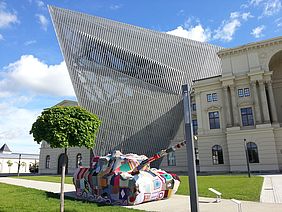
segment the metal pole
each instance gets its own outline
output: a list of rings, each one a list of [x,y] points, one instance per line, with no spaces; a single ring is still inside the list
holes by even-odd
[[[20,172],[20,168],[21,164],[20,165],[21,161],[21,154],[19,154],[18,170],[17,175],[19,177]]]
[[[192,139],[191,115],[190,106],[190,90],[187,84],[186,85],[182,85],[182,90],[184,109],[184,113],[185,133],[186,146],[187,152],[188,172],[189,179],[190,197],[190,202],[191,212],[198,212],[199,210],[198,192],[197,183],[197,178],[196,169],[195,158],[194,143]]]
[[[248,176],[250,179],[250,172],[249,157],[247,147],[246,139],[244,139],[244,144],[246,156],[247,168],[248,172]]]

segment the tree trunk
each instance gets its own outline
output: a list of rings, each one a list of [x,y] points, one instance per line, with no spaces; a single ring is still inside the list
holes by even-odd
[[[63,159],[63,163],[61,177],[61,186],[60,201],[60,212],[64,212],[64,184],[65,178],[66,162],[67,148],[65,148],[64,158]]]

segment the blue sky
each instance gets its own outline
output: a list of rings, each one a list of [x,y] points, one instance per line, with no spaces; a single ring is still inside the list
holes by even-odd
[[[127,0],[82,0],[78,1],[68,0],[0,0],[0,145],[7,143],[13,152],[39,153],[39,147],[28,133],[32,124],[43,109],[52,106],[65,99],[76,99],[59,47],[48,11],[47,4],[103,17],[130,24],[176,35],[229,48],[282,35],[282,0],[238,0],[234,1],[220,0],[200,0],[196,1],[178,0],[174,1],[168,0],[143,0],[137,1]]]

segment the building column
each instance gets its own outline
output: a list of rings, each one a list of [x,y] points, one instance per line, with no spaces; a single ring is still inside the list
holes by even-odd
[[[232,125],[231,120],[230,105],[229,97],[228,92],[228,86],[224,86],[223,88],[224,98],[224,104],[225,108],[224,106],[226,125],[226,127],[231,127]]]
[[[263,122],[266,123],[270,123],[270,119],[268,106],[266,94],[264,81],[260,80],[262,81],[259,81],[259,86],[261,101],[262,110],[263,118]]]
[[[237,92],[234,90],[236,89],[234,85],[230,85],[229,87],[230,87],[231,98],[232,104],[233,120],[233,126],[239,126],[239,115],[238,111],[237,96]]]
[[[254,102],[255,116],[256,124],[261,124],[262,122],[261,112],[259,100],[258,95],[256,83],[256,81],[252,81],[251,83],[252,89],[253,100]]]
[[[201,93],[199,92],[195,92],[196,109],[197,118],[198,126],[198,135],[204,134],[203,133],[203,126],[202,111],[201,97]]]
[[[272,83],[273,82],[269,81],[267,83],[267,88],[269,96],[269,101],[271,113],[272,122],[274,123],[278,123],[278,120],[276,107],[274,97],[272,85]]]

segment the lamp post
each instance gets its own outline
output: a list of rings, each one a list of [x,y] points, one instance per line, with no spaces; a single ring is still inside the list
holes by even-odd
[[[249,179],[250,177],[250,172],[249,157],[248,152],[246,139],[244,139],[244,143],[246,158],[247,166],[248,174]]]
[[[17,175],[19,178],[20,173],[21,159],[21,154],[19,154],[19,159],[18,166]]]
[[[191,212],[199,212],[198,190],[197,185],[197,178],[196,169],[195,158],[194,143],[192,139],[191,115],[190,106],[190,90],[187,84],[186,85],[182,85],[182,90],[184,109],[184,113],[185,133],[186,147],[187,151],[188,171],[189,180],[190,198],[190,202]]]

